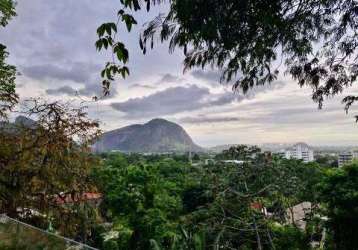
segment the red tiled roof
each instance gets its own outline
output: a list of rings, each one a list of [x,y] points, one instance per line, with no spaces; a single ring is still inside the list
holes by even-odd
[[[263,205],[261,203],[257,202],[252,202],[250,205],[251,208],[254,209],[260,210],[263,209]]]

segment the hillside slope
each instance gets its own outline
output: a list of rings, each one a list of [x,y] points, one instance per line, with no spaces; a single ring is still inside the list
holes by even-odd
[[[203,149],[195,144],[183,128],[177,124],[163,119],[154,119],[142,125],[138,124],[132,125],[104,133],[99,140],[94,146],[94,150],[98,152],[103,152],[115,150],[126,152],[150,152],[154,153],[167,152],[184,152],[191,151],[195,152],[199,151],[203,151]]]

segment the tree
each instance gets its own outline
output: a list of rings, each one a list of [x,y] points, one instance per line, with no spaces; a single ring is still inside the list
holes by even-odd
[[[18,101],[18,96],[15,91],[15,87],[16,69],[15,67],[6,63],[6,58],[8,57],[8,53],[6,50],[6,46],[0,43],[0,121],[7,118],[7,112],[11,110]],[[14,8],[15,3],[11,0],[0,0],[0,26],[5,27],[8,23],[11,18],[16,15]]]
[[[346,1],[334,0],[288,0],[247,0],[243,1],[227,0],[174,0],[168,1],[170,6],[169,11],[166,15],[160,15],[148,23],[140,36],[140,47],[145,55],[148,47],[153,48],[157,39],[162,42],[169,41],[169,51],[173,52],[175,48],[183,49],[185,55],[184,64],[186,70],[196,67],[204,68],[209,66],[222,70],[221,81],[233,83],[233,89],[245,92],[251,88],[269,83],[276,79],[279,73],[281,63],[277,62],[281,56],[288,73],[297,81],[300,86],[308,86],[312,88],[312,97],[320,109],[325,99],[338,94],[356,82],[358,74],[357,68],[358,44],[357,32],[358,26],[358,2],[351,0]],[[148,12],[153,4],[159,4],[167,1],[161,0],[121,0],[122,8],[118,13],[118,22],[102,24],[97,31],[99,38],[96,44],[97,49],[110,49],[122,65],[117,64],[115,60],[108,63],[102,73],[104,87],[108,87],[114,76],[120,73],[124,78],[129,72],[126,63],[129,57],[125,44],[118,40],[117,31],[117,24],[123,22],[129,31],[137,22],[130,12],[140,10],[145,6]],[[353,95],[348,95],[343,100],[347,113],[349,108],[358,98]]]
[[[233,146],[226,150],[225,150],[220,154],[216,155],[217,160],[218,159],[229,160],[234,160],[251,161],[256,158],[258,159],[261,155],[262,157],[261,149],[256,146],[239,145],[237,146]]]
[[[324,179],[320,185],[321,195],[321,201],[325,204],[326,212],[328,219],[327,226],[329,231],[332,235],[332,242],[329,243],[336,249],[358,249],[358,240],[356,236],[356,226],[358,222],[358,213],[357,209],[358,203],[358,196],[357,192],[358,180],[358,163],[352,163],[354,164],[344,166],[343,168],[328,170]]]
[[[42,227],[46,227],[47,219],[54,216],[56,227],[69,236],[80,232],[81,223],[86,219],[77,207],[67,208],[58,200],[70,197],[74,200],[86,192],[96,191],[91,175],[92,169],[98,165],[96,158],[90,154],[89,147],[90,143],[99,134],[98,123],[87,118],[85,107],[75,108],[68,104],[57,102],[48,103],[38,99],[34,99],[27,102],[27,109],[24,114],[37,117],[36,121],[23,118],[18,123],[4,123],[0,130],[0,213],[7,213],[10,217],[31,220],[36,217],[35,224]]]
[[[9,20],[16,15],[15,8],[15,2],[12,0],[0,0],[0,25],[4,27],[5,26],[8,24]]]
[[[261,210],[264,208],[264,200],[269,197],[276,186],[268,180],[268,174],[272,169],[272,165],[268,164],[264,157],[260,157],[261,153],[257,147],[248,147],[244,145],[240,145],[227,150],[222,153],[224,159],[238,159],[246,161],[239,165],[235,164],[218,164],[211,166],[204,167],[198,174],[196,182],[197,186],[186,190],[184,196],[185,207],[191,212],[186,215],[186,219],[187,227],[193,232],[204,232],[206,240],[206,245],[216,249],[263,249],[265,246],[270,247],[269,226],[269,222]],[[195,196],[190,197],[191,194]]]
[[[337,167],[338,167],[338,158],[337,156],[327,155],[317,155],[315,161],[321,166],[326,168]]]
[[[160,159],[159,157],[155,163],[149,156],[149,163],[143,160],[129,165],[122,154],[114,154],[105,160],[105,166],[94,173],[98,179],[100,189],[104,195],[103,211],[105,217],[114,222],[112,230],[118,232],[116,243],[119,249],[150,249],[151,240],[155,240],[157,243],[166,247],[172,244],[178,225],[178,219],[182,206],[180,194],[181,194],[184,173],[182,165],[170,159]],[[132,159],[132,156],[126,156]],[[140,158],[141,156],[135,155]]]
[[[14,106],[18,101],[18,96],[15,91],[16,68],[12,65],[8,65],[5,61],[8,54],[5,49],[6,47],[0,44],[0,120],[7,118],[7,112],[12,110]]]
[[[188,213],[184,215],[184,225],[190,232],[204,232],[207,246],[228,249],[308,249],[311,236],[311,232],[305,232],[293,225],[284,226],[287,222],[287,215],[289,208],[304,201],[311,201],[314,206],[317,202],[317,192],[314,187],[322,178],[321,170],[317,164],[307,164],[297,160],[287,160],[275,159],[264,153],[258,147],[249,147],[242,144],[229,149],[218,155],[219,159],[229,159],[244,160],[240,164],[220,163],[203,167],[196,172],[191,173],[192,183],[185,191],[183,197],[184,207]],[[265,213],[265,209],[269,212],[269,217]],[[311,222],[311,218],[307,218],[307,222]]]

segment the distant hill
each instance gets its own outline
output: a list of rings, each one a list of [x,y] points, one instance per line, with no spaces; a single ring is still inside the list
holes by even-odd
[[[14,133],[18,131],[22,128],[29,128],[31,129],[36,128],[37,124],[36,121],[33,120],[27,117],[23,116],[19,115],[21,116],[17,116],[14,122],[0,122],[0,128],[3,132]]]
[[[175,123],[162,119],[154,119],[144,124],[136,124],[110,131],[103,134],[93,147],[96,152],[105,152],[115,150],[126,152],[150,152],[154,153],[169,152],[189,152],[187,151],[199,152],[204,150],[193,142],[191,138],[182,127]]]
[[[212,147],[211,146],[208,150],[213,153],[220,153],[225,150],[227,150],[231,147],[237,146],[239,144],[227,144],[223,145],[219,145]]]
[[[35,127],[37,126],[37,122],[25,116],[19,115],[21,116],[17,116],[15,120],[14,124],[20,126],[28,127],[30,128]]]

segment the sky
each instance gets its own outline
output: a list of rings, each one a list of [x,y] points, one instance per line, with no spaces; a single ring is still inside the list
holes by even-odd
[[[317,110],[317,104],[311,100],[311,89],[301,88],[286,75],[282,75],[270,85],[249,91],[246,95],[232,91],[231,86],[219,83],[220,72],[214,69],[194,69],[183,74],[183,53],[179,50],[169,53],[167,44],[156,43],[156,47],[144,56],[140,50],[138,41],[139,33],[143,28],[143,24],[160,13],[165,13],[167,9],[165,5],[154,8],[149,14],[144,11],[134,14],[139,22],[130,34],[121,29],[119,35],[127,44],[130,54],[129,67],[132,75],[125,79],[118,79],[112,84],[110,97],[97,102],[91,102],[91,97],[101,94],[100,72],[110,55],[97,52],[94,45],[97,37],[96,30],[101,23],[115,21],[116,13],[120,7],[120,0],[63,0],[59,1],[39,0],[17,0],[17,15],[5,29],[0,29],[0,42],[6,45],[10,54],[9,62],[16,65],[21,75],[17,76],[17,89],[22,101],[32,97],[42,97],[49,100],[71,101],[75,104],[85,100],[89,110],[90,117],[101,121],[101,128],[105,131],[136,123],[144,123],[154,118],[163,118],[180,124],[190,135],[196,143],[202,146],[212,146],[224,144],[294,143],[300,141],[315,145],[357,145],[358,140],[357,125],[354,120],[354,106],[348,116],[344,111],[341,101],[345,94],[326,101],[322,110]],[[350,92],[358,93],[357,88],[351,88]]]

